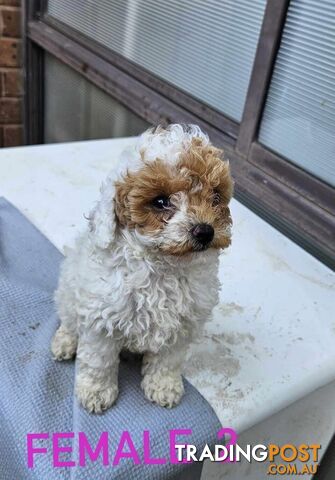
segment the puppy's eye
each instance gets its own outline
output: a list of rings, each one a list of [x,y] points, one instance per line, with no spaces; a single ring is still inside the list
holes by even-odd
[[[214,190],[213,198],[212,202],[214,207],[215,206],[218,206],[220,204],[221,198],[220,193],[216,190]]]
[[[170,207],[171,206],[170,201],[168,197],[163,195],[160,195],[153,199],[152,204],[156,209],[162,210]]]

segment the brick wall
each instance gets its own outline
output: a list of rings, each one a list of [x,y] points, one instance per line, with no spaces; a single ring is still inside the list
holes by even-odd
[[[21,34],[22,30],[21,25],[21,15],[20,0],[0,0],[0,147],[7,147],[21,145],[23,141],[22,112],[22,71]]]

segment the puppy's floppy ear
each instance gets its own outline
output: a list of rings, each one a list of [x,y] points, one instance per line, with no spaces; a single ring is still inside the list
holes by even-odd
[[[106,182],[102,185],[100,190],[101,194],[100,199],[89,215],[89,227],[96,245],[101,248],[104,249],[108,248],[115,238],[116,225],[115,202],[115,186],[112,178],[107,178]]]

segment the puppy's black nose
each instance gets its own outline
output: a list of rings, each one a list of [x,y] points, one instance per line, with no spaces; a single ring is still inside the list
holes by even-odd
[[[204,246],[211,242],[214,236],[214,230],[212,226],[208,224],[204,223],[195,226],[191,231],[193,238],[197,240],[200,244],[204,245]]]

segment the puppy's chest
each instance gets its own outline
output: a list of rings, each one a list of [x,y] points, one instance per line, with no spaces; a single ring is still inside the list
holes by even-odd
[[[172,344],[180,335],[187,336],[197,330],[197,326],[206,320],[217,300],[218,292],[218,286],[215,268],[201,270],[197,269],[165,268],[155,270],[145,262],[140,261],[126,266],[114,273],[113,277],[103,285],[114,287],[104,297],[104,316],[108,319],[105,327],[109,330],[115,330],[120,331],[125,342],[125,347],[133,351],[157,351],[164,345]]]
[[[166,272],[158,274],[154,272],[147,272],[138,283],[131,275],[128,280],[128,284],[132,293],[132,299],[138,318],[144,317],[152,320],[150,323],[158,328],[167,328],[170,324],[172,328],[178,328],[177,321],[180,323],[180,328],[183,327],[182,323],[195,322],[208,315],[217,301],[218,288],[218,284],[215,272],[205,277],[199,274],[199,272],[185,271],[174,272],[170,270]]]
[[[196,295],[197,288],[187,276],[181,275],[176,276],[171,273],[165,273],[165,275],[158,275],[154,273],[150,273],[137,284],[129,278],[132,287],[131,300],[133,307],[133,312],[131,324],[126,332],[127,346],[130,350],[137,351],[143,351],[147,350],[158,351],[161,346],[174,342],[179,335],[188,335],[195,325],[198,320],[196,313],[197,300]]]
[[[158,275],[154,273],[149,273],[146,277],[146,281],[138,284],[132,282],[132,296],[138,312],[156,312],[156,314],[172,316],[174,315],[183,316],[189,313],[196,300],[195,287],[187,276],[180,275],[176,276],[171,273],[167,273]]]

